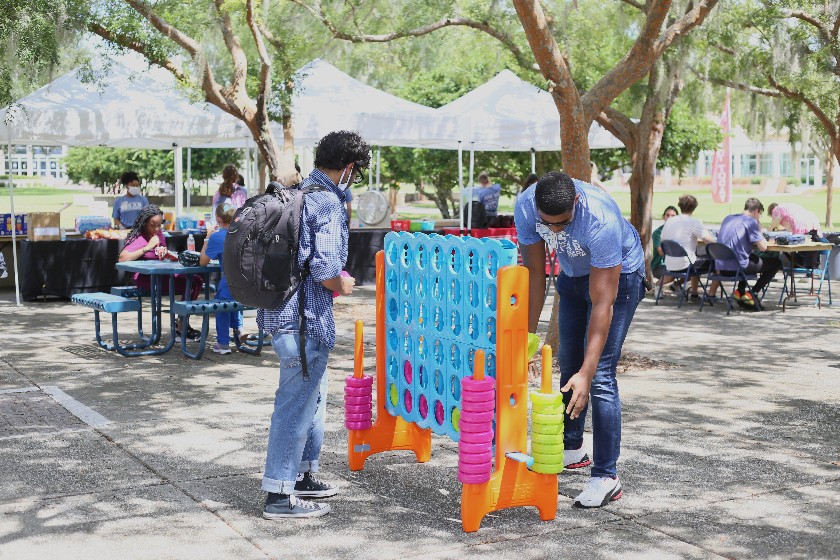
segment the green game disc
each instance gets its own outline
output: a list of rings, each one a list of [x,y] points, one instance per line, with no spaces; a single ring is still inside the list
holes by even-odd
[[[395,384],[391,384],[389,390],[389,395],[391,404],[396,407],[398,402],[398,397],[397,388]]]

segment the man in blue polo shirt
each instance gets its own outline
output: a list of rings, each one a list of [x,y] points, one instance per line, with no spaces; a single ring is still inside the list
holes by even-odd
[[[566,469],[582,468],[592,463],[583,445],[583,434],[588,401],[592,400],[594,463],[589,481],[573,503],[579,507],[600,507],[621,497],[621,486],[617,476],[616,465],[620,450],[621,428],[621,406],[616,378],[616,369],[623,343],[638,304],[644,296],[644,257],[638,233],[623,217],[615,201],[604,191],[559,172],[549,172],[519,196],[515,206],[515,221],[523,262],[530,272],[529,331],[535,333],[545,297],[545,260],[547,251],[555,250],[562,270],[556,285],[559,302],[559,322],[560,346],[557,358],[566,408],[564,431],[564,463]]]

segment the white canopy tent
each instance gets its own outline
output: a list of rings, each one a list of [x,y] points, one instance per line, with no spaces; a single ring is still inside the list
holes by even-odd
[[[127,58],[120,61],[104,60],[95,65],[91,83],[81,80],[79,70],[71,71],[0,111],[0,138],[7,143],[10,158],[12,144],[127,147],[142,149],[174,149],[176,214],[182,213],[183,204],[182,189],[183,182],[182,147],[250,137],[250,133],[241,121],[206,103],[191,103],[170,73],[165,70],[136,63]],[[11,207],[14,214],[14,201],[11,168],[9,164]],[[16,248],[13,257],[17,275]]]
[[[504,70],[484,84],[437,110],[439,114],[451,120],[459,122],[460,135],[454,145],[443,136],[429,147],[459,149],[459,179],[462,194],[464,192],[460,169],[461,163],[461,148],[469,146],[469,184],[474,185],[474,151],[504,151],[531,152],[532,172],[535,172],[535,151],[560,151],[560,124],[558,112],[551,94],[522,80],[509,70]],[[621,142],[597,123],[593,123],[589,131],[588,140],[591,149],[616,148],[624,147]],[[462,220],[464,200],[461,196]]]

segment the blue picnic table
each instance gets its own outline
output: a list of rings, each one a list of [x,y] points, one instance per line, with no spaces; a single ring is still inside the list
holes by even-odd
[[[123,272],[136,273],[150,276],[150,301],[152,313],[152,329],[149,340],[142,346],[147,347],[157,344],[161,340],[163,332],[162,314],[163,308],[163,280],[168,277],[169,283],[169,299],[170,333],[169,340],[165,346],[158,348],[145,348],[134,355],[158,355],[163,354],[171,350],[175,343],[176,315],[173,310],[175,299],[175,275],[180,274],[186,277],[185,299],[189,299],[193,275],[200,275],[204,276],[204,286],[205,298],[210,299],[209,273],[221,271],[219,264],[185,267],[179,263],[170,261],[137,260],[116,263],[116,269]],[[186,333],[186,324],[182,328]]]

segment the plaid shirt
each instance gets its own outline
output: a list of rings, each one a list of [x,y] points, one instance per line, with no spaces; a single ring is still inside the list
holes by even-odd
[[[346,196],[322,171],[316,169],[300,184],[301,188],[313,185],[326,186],[326,191],[314,192],[306,195],[302,212],[299,240],[298,263],[302,268],[310,257],[310,274],[302,285],[305,297],[304,310],[307,322],[306,335],[321,340],[331,348],[335,345],[335,326],[333,314],[333,293],[322,285],[323,281],[339,276],[347,261],[349,233],[347,223],[345,206]],[[294,323],[296,331],[299,320],[299,297],[296,293],[284,305],[272,310],[258,310],[257,321],[266,333],[272,334],[289,323]]]

